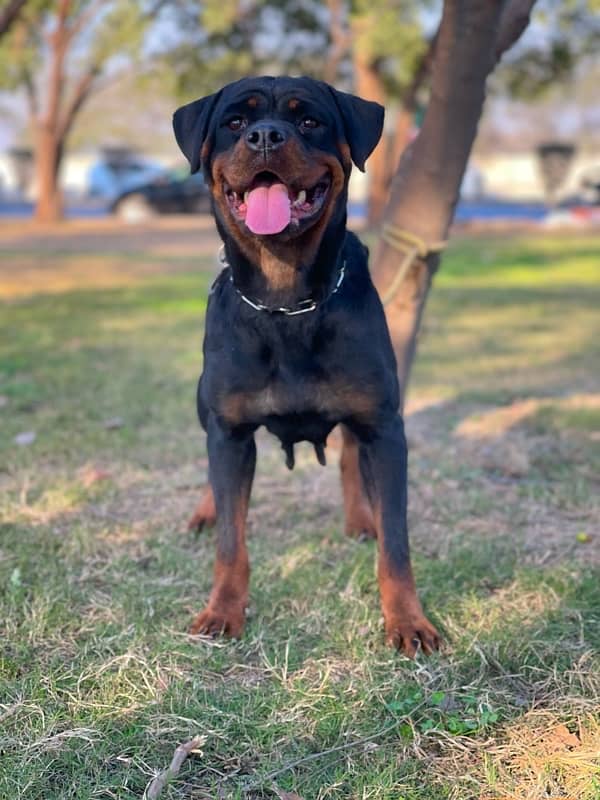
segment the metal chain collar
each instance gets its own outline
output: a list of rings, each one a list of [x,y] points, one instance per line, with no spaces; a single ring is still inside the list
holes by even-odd
[[[259,301],[255,301],[249,298],[240,291],[233,281],[233,274],[230,273],[229,279],[237,293],[243,301],[257,311],[265,311],[269,313],[279,313],[289,316],[293,316],[314,311],[320,303],[312,298],[301,300],[296,306],[288,307],[284,306],[274,307],[265,305]],[[338,292],[344,280],[346,267],[346,261],[344,258],[338,277],[337,281],[333,289],[330,293],[321,303],[325,302]],[[231,268],[225,257],[224,248],[223,246],[219,253],[219,261],[225,266]]]

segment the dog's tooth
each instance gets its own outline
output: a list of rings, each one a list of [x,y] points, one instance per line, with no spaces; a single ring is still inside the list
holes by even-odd
[[[301,190],[298,194],[296,202],[297,205],[301,205],[305,203],[306,199],[306,192],[305,190]]]
[[[244,193],[243,198],[243,202],[246,204],[248,200],[249,192],[247,189]]]

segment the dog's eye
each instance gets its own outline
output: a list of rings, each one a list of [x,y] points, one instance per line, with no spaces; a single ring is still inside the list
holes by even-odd
[[[320,125],[319,121],[314,118],[310,117],[306,117],[302,119],[300,125],[301,129],[306,130],[311,130],[316,128]]]
[[[228,123],[228,127],[233,131],[239,131],[244,129],[247,125],[247,121],[242,117],[233,117]]]

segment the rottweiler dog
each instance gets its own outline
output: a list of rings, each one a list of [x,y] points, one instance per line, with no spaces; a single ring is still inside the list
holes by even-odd
[[[360,170],[381,137],[384,108],[310,78],[262,77],[242,79],[176,110],[173,120],[175,136],[194,173],[202,169],[212,196],[213,214],[224,245],[224,268],[211,288],[207,311],[203,370],[197,390],[198,415],[208,439],[209,485],[191,523],[196,527],[217,521],[217,553],[213,587],[207,607],[193,620],[192,633],[242,635],[248,598],[249,564],[245,539],[245,525],[256,460],[255,431],[263,425],[280,440],[291,469],[296,441],[313,443],[319,462],[323,462],[327,437],[335,426],[342,425],[343,441],[341,468],[347,534],[366,532],[378,541],[378,577],[387,641],[412,657],[420,647],[426,654],[438,648],[439,634],[423,614],[412,574],[407,533],[407,454],[395,359],[382,305],[368,273],[368,250],[346,227],[348,182],[353,162]]]

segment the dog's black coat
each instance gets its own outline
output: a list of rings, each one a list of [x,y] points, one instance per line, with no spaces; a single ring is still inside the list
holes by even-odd
[[[395,360],[381,304],[368,274],[366,250],[352,233],[345,233],[340,253],[341,263],[345,263],[345,276],[339,290],[317,306],[315,311],[295,316],[257,311],[243,301],[233,285],[231,269],[224,270],[215,283],[208,304],[204,350],[204,370],[198,388],[198,410],[203,427],[207,428],[210,413],[220,418],[220,399],[232,392],[260,393],[268,388],[271,396],[264,406],[271,405],[264,412],[242,420],[230,430],[236,436],[251,434],[263,424],[285,444],[304,440],[323,444],[334,426],[343,422],[362,438],[371,439],[380,427],[396,417],[399,399]],[[369,417],[354,415],[352,392],[372,398],[373,412]],[[329,386],[340,382],[348,388],[340,398]]]
[[[179,109],[173,118],[176,137],[194,172],[202,167],[213,196],[213,209],[228,265],[213,284],[208,304],[204,350],[204,370],[198,386],[198,413],[208,437],[209,473],[219,523],[216,580],[209,606],[194,629],[214,632],[218,626],[236,632],[228,605],[243,603],[244,591],[235,589],[240,570],[247,574],[239,517],[245,515],[255,464],[254,432],[262,425],[279,438],[289,455],[294,443],[305,439],[321,448],[333,427],[342,422],[359,440],[360,470],[379,525],[380,581],[388,637],[410,650],[404,639],[420,636],[426,649],[430,646],[415,620],[397,620],[415,615],[399,597],[411,587],[406,520],[406,444],[400,415],[396,364],[382,305],[368,273],[368,251],[346,227],[347,183],[352,161],[361,168],[380,137],[383,123],[382,107],[336,91],[324,83],[305,78],[251,78],[229,85],[216,94]],[[316,236],[313,226],[299,232],[289,229],[276,236],[263,237],[267,250],[276,239],[280,252],[298,254],[295,284],[284,288],[273,286],[245,245],[252,237],[228,211],[215,175],[216,167],[240,172],[240,159],[266,170],[286,158],[265,148],[258,156],[249,152],[249,132],[262,125],[275,130],[283,152],[305,164],[319,158],[337,165],[343,178],[336,197],[330,197],[327,223]],[[318,302],[314,311],[296,315],[255,309],[243,299],[242,294],[273,308],[282,305],[292,306],[309,297]],[[244,131],[231,130],[231,121],[244,116]],[[308,127],[307,116],[320,122],[314,130]],[[342,268],[345,276],[334,293]]]

